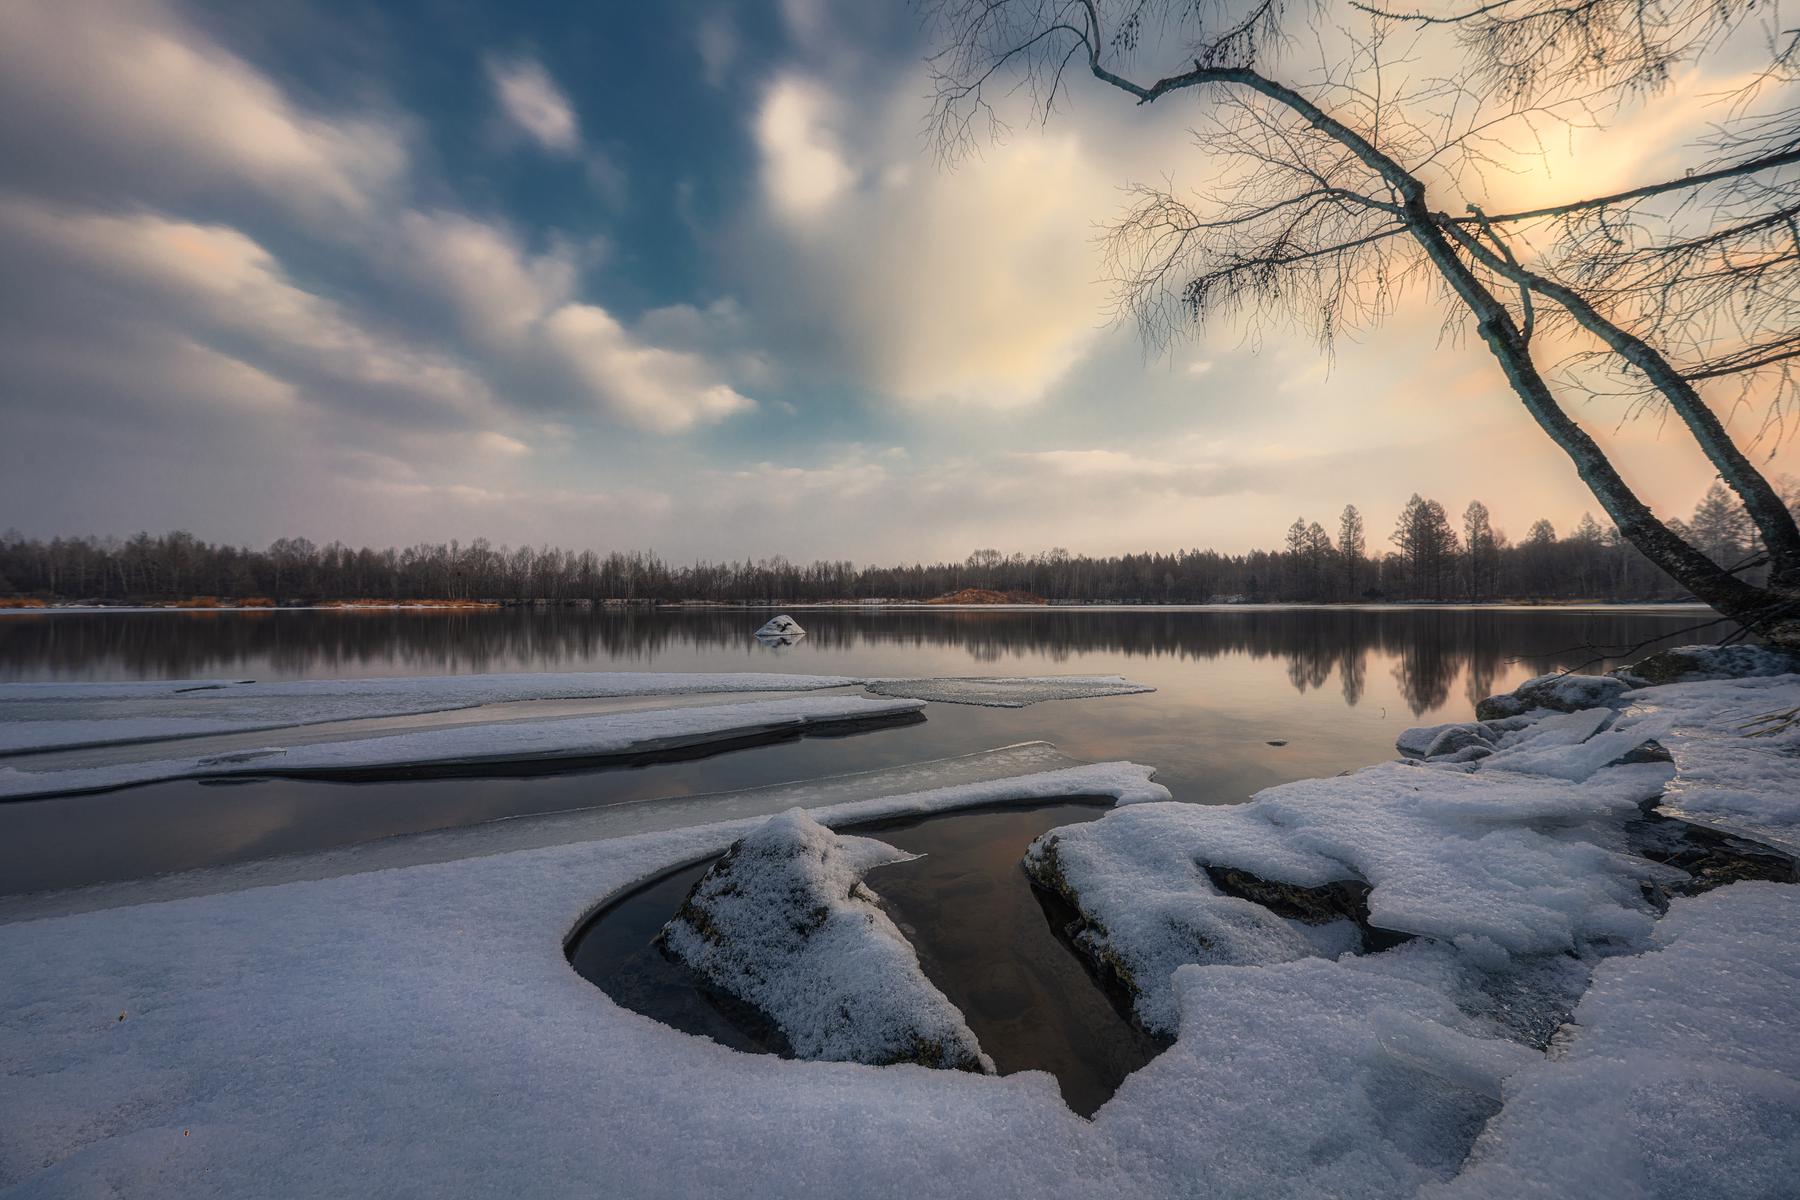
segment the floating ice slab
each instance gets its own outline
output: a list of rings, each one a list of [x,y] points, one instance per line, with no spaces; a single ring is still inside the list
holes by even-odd
[[[1024,707],[1044,701],[1093,698],[1154,692],[1153,688],[1116,676],[988,677],[886,679],[869,681],[868,690],[879,695],[914,698],[927,701],[1010,708]]]
[[[62,891],[0,897],[0,923],[286,883],[675,829],[778,813],[797,806],[813,810],[910,794],[947,792],[991,803],[1085,794],[1108,798],[1148,795],[1167,799],[1167,791],[1149,780],[1147,768],[1097,767],[1062,753],[1048,742],[1031,742],[948,758],[730,791],[637,800],[565,812],[517,817],[376,841],[317,853],[285,856],[193,870],[147,879],[94,885]]]
[[[772,1019],[799,1058],[884,1065],[903,1062],[993,1074],[995,1070],[960,1011],[926,978],[915,952],[861,878],[871,868],[916,857],[874,839],[836,835],[798,808],[773,817],[735,843],[696,885],[659,937],[666,950],[709,982]]]
[[[812,691],[873,683],[872,692],[893,697],[1018,707],[1048,699],[1074,699],[1154,690],[1115,676],[1082,676],[900,681],[760,672],[694,673],[589,672],[274,682],[192,681],[52,684],[0,684],[0,756],[282,729],[335,722],[376,720],[520,703]],[[782,635],[763,640],[782,644]]]
[[[757,630],[755,636],[762,638],[797,638],[805,635],[805,630],[788,614],[780,614],[770,620]]]
[[[212,734],[264,730],[328,722],[411,715],[525,701],[595,699],[741,692],[806,691],[845,686],[860,682],[852,678],[751,672],[713,673],[576,672],[467,675],[274,682],[199,680],[81,683],[0,683],[0,754]]]
[[[459,728],[432,729],[351,740],[284,747],[277,745],[188,758],[154,758],[43,770],[0,767],[0,800],[71,794],[174,779],[251,775],[340,775],[428,766],[441,768],[560,760],[589,760],[656,752],[828,725],[903,717],[924,707],[921,701],[867,698],[853,695],[783,699],[636,711],[538,721],[516,721]]]

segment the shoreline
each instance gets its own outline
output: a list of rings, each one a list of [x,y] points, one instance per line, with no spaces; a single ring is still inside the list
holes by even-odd
[[[0,617],[165,613],[194,615],[334,612],[355,614],[396,612],[459,614],[521,611],[629,612],[909,611],[1041,613],[1047,611],[1117,612],[1199,612],[1286,611],[1382,612],[1405,611],[1595,612],[1701,613],[1714,611],[1708,605],[1692,601],[1437,601],[1210,603],[1141,603],[1054,601],[1044,604],[942,604],[925,601],[883,601],[737,602],[691,601],[655,602],[506,602],[351,604],[328,602],[308,605],[191,607],[174,604],[111,605],[62,604],[27,607],[0,607]]]

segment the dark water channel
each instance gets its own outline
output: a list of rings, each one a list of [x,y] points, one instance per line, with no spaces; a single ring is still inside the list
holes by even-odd
[[[0,681],[159,679],[290,679],[535,671],[741,671],[860,676],[1120,674],[1156,688],[1155,693],[1001,709],[930,703],[921,723],[848,737],[795,740],[626,769],[537,771],[499,767],[478,776],[354,783],[253,779],[222,786],[183,781],[68,798],[0,804],[0,893],[32,891],[305,852],[510,817],[673,798],[946,758],[1041,739],[1078,758],[1148,763],[1180,801],[1232,804],[1271,784],[1343,771],[1392,757],[1394,736],[1409,725],[1467,719],[1478,699],[1548,670],[1613,666],[1629,645],[1696,625],[1705,613],[1672,609],[1237,608],[794,610],[809,635],[793,647],[764,648],[750,635],[770,614],[752,610],[505,610],[478,612],[69,613],[0,615]],[[1680,633],[1677,642],[1718,639],[1727,626]]]
[[[924,857],[870,871],[867,881],[916,950],[926,975],[960,1009],[1002,1075],[1032,1069],[1053,1073],[1071,1109],[1089,1116],[1109,1098],[1128,1074],[1149,1062],[1164,1044],[1139,1029],[1123,1010],[1123,998],[1108,994],[1058,933],[1074,915],[1030,884],[1019,862],[1031,840],[1050,829],[1099,817],[1104,806],[1074,802],[1026,808],[1000,808],[862,825],[853,829]],[[626,1008],[740,1051],[784,1053],[782,1039],[758,1015],[703,988],[686,968],[664,956],[651,942],[709,866],[708,862],[673,873],[615,901],[571,940],[570,961],[578,972]]]

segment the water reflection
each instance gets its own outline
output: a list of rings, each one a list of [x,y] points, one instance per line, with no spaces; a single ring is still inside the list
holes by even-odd
[[[1287,681],[1300,695],[1326,688],[1335,676],[1344,704],[1355,707],[1366,695],[1371,658],[1385,665],[1414,715],[1445,707],[1460,676],[1461,698],[1471,705],[1524,666],[1534,673],[1577,666],[1597,658],[1589,644],[1625,648],[1705,619],[1692,611],[1387,609],[1071,610],[983,612],[928,610],[821,610],[809,612],[805,642],[785,645],[778,657],[751,655],[756,614],[730,610],[660,611],[323,612],[78,614],[0,617],[0,679],[184,678],[223,675],[280,678],[546,670],[635,669],[765,669],[866,672],[872,657],[896,664],[951,658],[964,670],[1053,669],[1085,656],[1202,662],[1228,656],[1284,660]],[[1717,640],[1729,626],[1685,633],[1678,641]]]

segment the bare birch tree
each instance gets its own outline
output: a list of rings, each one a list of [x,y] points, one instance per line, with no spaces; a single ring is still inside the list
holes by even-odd
[[[1469,0],[1427,11],[1384,7],[1397,0],[931,0],[924,11],[934,40],[932,132],[951,157],[997,125],[998,97],[1023,83],[1040,120],[1083,75],[1143,106],[1197,97],[1196,141],[1213,174],[1204,193],[1140,187],[1107,236],[1119,308],[1156,346],[1222,315],[1298,320],[1327,347],[1341,329],[1378,322],[1413,284],[1433,287],[1453,328],[1472,326],[1529,414],[1567,456],[1624,537],[1699,598],[1769,641],[1800,647],[1800,530],[1781,496],[1727,431],[1717,406],[1749,406],[1761,416],[1757,438],[1778,443],[1796,416],[1800,331],[1800,35],[1776,5],[1699,0]],[[1482,205],[1491,175],[1526,170],[1560,132],[1602,123],[1630,105],[1656,102],[1675,74],[1728,55],[1734,79],[1707,136],[1672,173],[1609,195],[1577,195],[1529,210],[1493,212]],[[1649,509],[1567,408],[1572,397],[1623,392],[1632,408],[1671,415],[1693,438],[1755,526],[1764,553],[1746,563],[1717,564]],[[1766,566],[1766,582],[1752,583],[1745,571]]]

